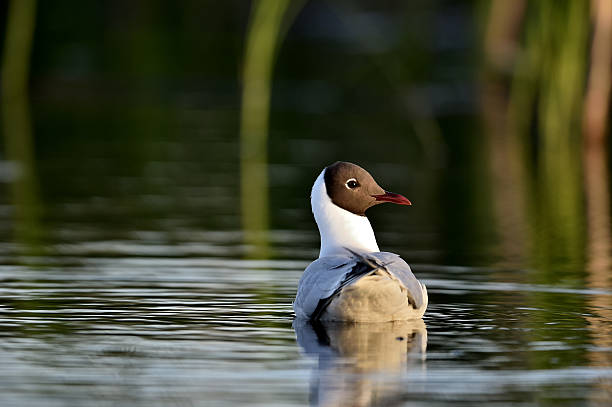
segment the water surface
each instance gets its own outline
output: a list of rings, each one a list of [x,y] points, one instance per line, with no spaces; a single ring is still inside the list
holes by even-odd
[[[1,398],[4,405],[302,405],[311,402],[332,405],[341,400],[351,400],[350,405],[445,405],[485,401],[490,405],[605,405],[609,400],[611,375],[610,321],[606,316],[611,292],[586,288],[563,288],[519,282],[520,269],[505,273],[499,270],[414,263],[416,274],[429,285],[430,305],[423,323],[363,324],[312,327],[304,324],[293,325],[291,302],[300,274],[309,261],[304,255],[290,259],[242,260],[235,232],[193,233],[194,242],[180,237],[169,245],[162,234],[142,231],[132,239],[92,241],[91,236],[78,243],[57,243],[53,255],[19,256],[17,248],[5,245],[1,269]],[[311,237],[279,230],[277,238],[282,249],[310,251]],[[208,248],[219,246],[221,255],[210,253]]]
[[[267,231],[243,231],[241,213],[241,186],[239,161],[240,79],[249,2],[212,2],[205,9],[197,2],[147,2],[126,10],[125,2],[39,2],[32,53],[30,88],[20,102],[32,145],[24,147],[32,165],[21,167],[5,146],[26,137],[3,131],[0,168],[0,406],[276,406],[318,404],[440,406],[474,405],[525,406],[608,406],[612,397],[612,304],[609,169],[605,160],[590,160],[580,169],[581,156],[547,156],[547,173],[529,161],[530,168],[512,172],[526,163],[496,161],[507,150],[498,120],[485,127],[486,117],[498,118],[495,103],[481,103],[476,77],[486,69],[473,56],[480,53],[474,32],[485,26],[471,5],[448,2],[396,2],[394,6],[360,8],[333,2],[308,2],[287,34],[276,60],[271,102],[267,165],[269,203],[260,214]],[[308,205],[309,189],[323,166],[338,160],[353,161],[369,169],[383,187],[409,197],[412,208],[379,205],[368,212],[381,249],[401,254],[428,288],[430,304],[423,322],[313,326],[294,323],[291,304],[301,272],[318,254],[318,235]]]

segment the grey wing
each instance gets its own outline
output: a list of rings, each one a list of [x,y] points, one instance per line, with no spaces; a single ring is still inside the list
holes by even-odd
[[[412,272],[410,266],[397,254],[386,252],[378,252],[376,253],[370,253],[366,256],[375,258],[378,264],[383,265],[390,275],[396,278],[406,288],[409,293],[409,295],[414,301],[415,308],[420,309],[427,306],[428,300],[427,291],[425,285],[418,280]]]
[[[347,249],[352,256],[329,256],[318,259],[309,265],[300,279],[298,290],[293,306],[297,318],[317,319],[334,297],[345,287],[376,270],[385,270],[391,278],[395,279],[406,289],[408,297],[414,308],[424,311],[428,303],[426,287],[418,281],[412,272],[408,264],[396,254],[384,252],[368,253],[357,253]]]
[[[355,278],[353,270],[357,263],[356,259],[350,256],[327,256],[316,260],[307,267],[299,282],[297,295],[293,305],[293,307],[297,317],[310,319],[314,317],[316,312],[322,310],[325,306],[327,301],[333,297],[342,287],[353,282]]]

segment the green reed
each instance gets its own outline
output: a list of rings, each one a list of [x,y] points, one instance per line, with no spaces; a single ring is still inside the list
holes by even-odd
[[[15,212],[14,216],[16,239],[34,250],[39,232],[39,202],[38,185],[35,166],[34,149],[28,93],[28,83],[30,67],[30,60],[35,24],[36,0],[13,0],[9,4],[4,52],[2,63],[2,110],[3,132],[5,143],[6,158],[14,165],[15,177],[11,184],[11,193]]]

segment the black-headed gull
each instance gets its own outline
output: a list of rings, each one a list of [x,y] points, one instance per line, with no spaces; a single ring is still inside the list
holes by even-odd
[[[336,162],[323,170],[314,183],[311,195],[311,206],[321,236],[321,246],[319,258],[308,266],[300,280],[293,307],[298,318],[363,322],[380,322],[421,318],[426,310],[428,299],[426,287],[416,279],[408,264],[396,254],[380,251],[371,225],[365,214],[366,209],[380,203],[389,202],[410,206],[410,201],[401,195],[389,192],[380,187],[369,173],[357,165],[346,162]]]

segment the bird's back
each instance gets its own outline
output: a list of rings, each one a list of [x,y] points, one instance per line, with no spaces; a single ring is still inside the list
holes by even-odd
[[[341,255],[321,257],[307,267],[300,281],[294,307],[298,318],[363,322],[379,322],[420,318],[424,314],[428,301],[426,288],[415,277],[407,263],[397,255],[385,252],[365,253],[356,253],[347,251],[347,255]]]

